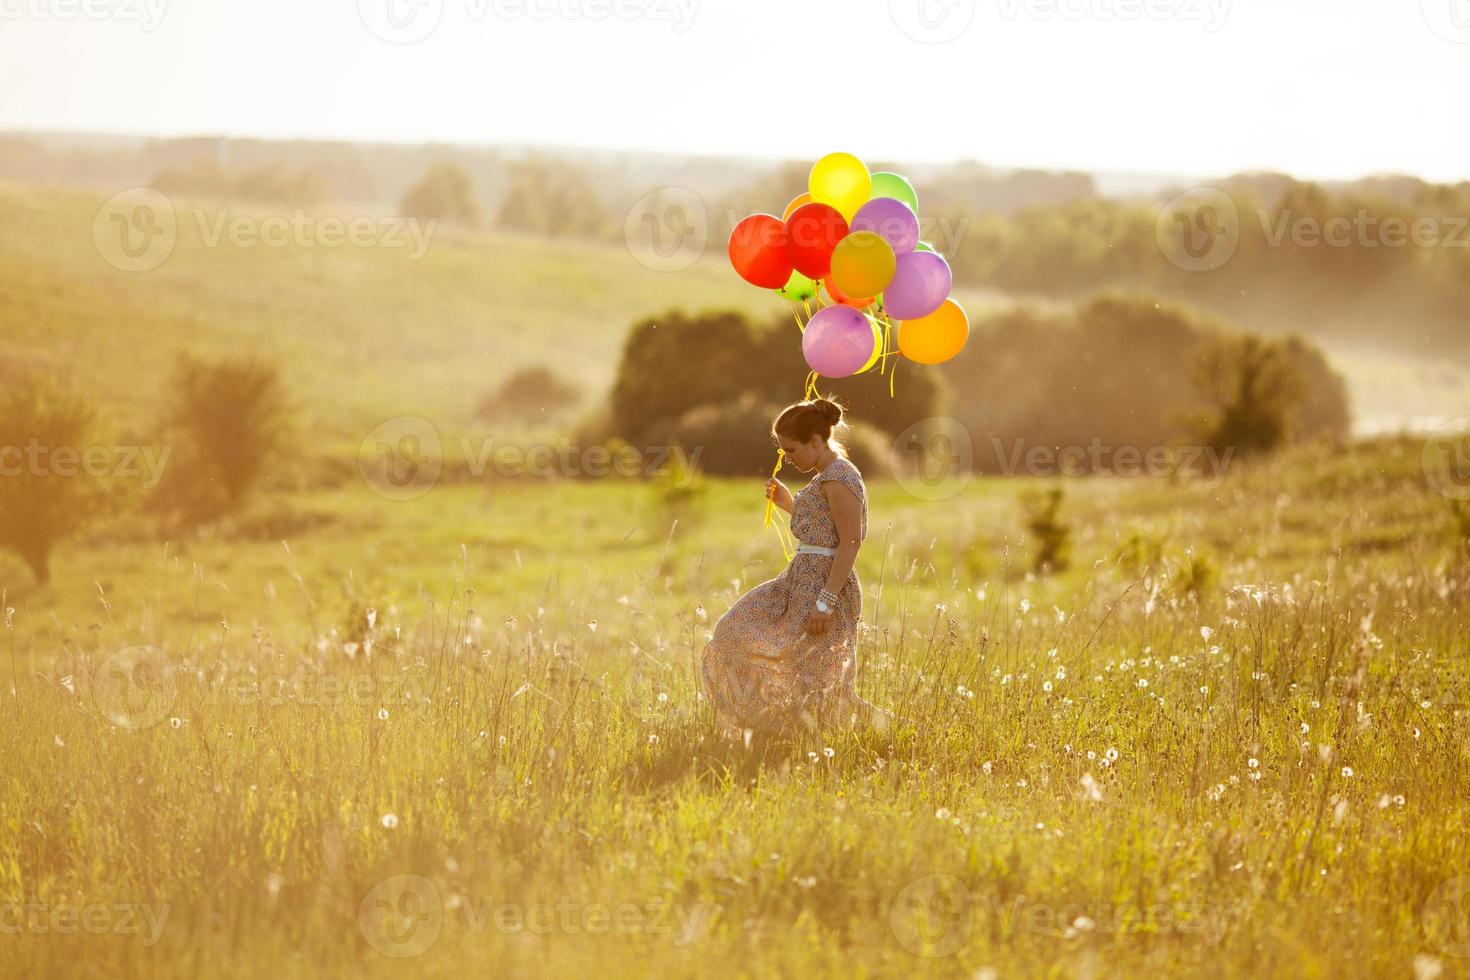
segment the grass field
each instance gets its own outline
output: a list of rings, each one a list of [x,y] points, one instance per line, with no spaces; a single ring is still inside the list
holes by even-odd
[[[694,661],[715,620],[741,590],[780,569],[780,548],[759,526],[759,486],[715,482],[681,495],[644,481],[440,487],[415,502],[386,501],[360,485],[266,502],[262,511],[310,515],[284,545],[259,528],[167,548],[115,524],[62,551],[51,588],[28,592],[19,564],[0,563],[14,617],[0,641],[15,683],[0,724],[0,891],[8,900],[0,973],[18,976],[314,976],[914,974],[977,976],[1397,976],[1465,973],[1470,757],[1464,612],[1470,576],[1444,501],[1424,484],[1417,445],[1388,443],[1337,454],[1309,450],[1211,485],[1089,479],[1066,483],[1076,560],[1061,576],[1031,577],[1018,500],[1025,481],[977,481],[944,501],[917,500],[896,483],[874,484],[870,537],[858,565],[866,587],[859,691],[906,719],[889,735],[840,734],[788,744],[720,742],[695,691]]]
[[[0,565],[0,976],[98,977],[500,975],[1405,976],[1470,975],[1470,642],[1464,629],[1470,574],[1463,521],[1427,481],[1417,440],[1300,448],[1215,481],[1200,479],[978,479],[945,491],[887,480],[872,481],[858,691],[901,718],[893,731],[722,742],[696,684],[698,653],[725,608],[784,564],[775,533],[762,528],[759,482],[446,477],[414,501],[379,495],[350,460],[384,418],[423,414],[451,439],[486,435],[473,406],[516,366],[550,363],[599,397],[632,321],[665,308],[735,307],[772,315],[769,299],[733,280],[718,249],[677,275],[646,269],[624,248],[444,231],[417,263],[389,250],[206,247],[184,201],[174,254],[155,271],[128,275],[103,263],[91,235],[96,196],[0,187],[0,377],[38,365],[92,394],[115,438],[147,437],[177,354],[269,353],[279,358],[301,419],[286,466],[307,463],[312,479],[280,480],[239,515],[176,541],[129,508],[115,509],[57,548],[45,588],[8,552]],[[1038,576],[1023,500],[1031,490],[1064,487],[1071,566]],[[1376,409],[1427,378],[1357,356],[1360,372],[1381,377]]]

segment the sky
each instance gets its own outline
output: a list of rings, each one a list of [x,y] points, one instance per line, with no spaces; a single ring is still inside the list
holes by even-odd
[[[1470,179],[1470,135],[1461,96],[1470,90],[1470,0],[0,0],[0,129],[540,145],[808,160],[839,148],[867,158],[920,163],[974,159],[992,165],[1191,175],[1270,169],[1323,180],[1397,171],[1440,181]]]

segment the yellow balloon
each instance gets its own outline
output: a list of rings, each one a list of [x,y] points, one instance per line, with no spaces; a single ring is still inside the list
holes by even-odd
[[[838,244],[832,255],[830,279],[840,292],[848,296],[863,297],[875,297],[885,289],[893,279],[896,268],[896,256],[890,244],[877,232],[859,231],[849,235]]]
[[[871,197],[872,178],[865,164],[852,154],[838,152],[827,155],[817,162],[810,175],[809,185],[812,201],[827,204],[839,211],[850,222],[859,210]]]
[[[811,193],[804,193],[792,200],[785,210],[783,216],[783,221],[789,220],[792,214],[799,208],[812,201]]]
[[[856,373],[860,374],[872,370],[878,363],[883,353],[883,336],[881,324],[871,316],[867,316],[874,333],[874,349],[873,354],[869,361]]]
[[[928,316],[902,323],[899,329],[899,350],[905,357],[920,364],[933,365],[945,362],[957,355],[966,344],[970,330],[968,319],[962,307],[952,299],[947,299],[938,310]]]

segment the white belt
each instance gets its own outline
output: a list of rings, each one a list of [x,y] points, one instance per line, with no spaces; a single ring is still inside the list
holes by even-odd
[[[827,556],[834,556],[836,553],[836,548],[825,547],[806,543],[798,543],[795,552],[797,554],[811,554]]]

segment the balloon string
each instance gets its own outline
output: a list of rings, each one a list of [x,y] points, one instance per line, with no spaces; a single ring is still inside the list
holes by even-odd
[[[775,526],[785,559],[789,562],[794,558],[794,552],[788,541],[788,533],[781,523],[774,521],[774,515],[775,505],[773,488],[772,494],[768,496],[764,518],[764,526]],[[776,479],[784,463],[785,450],[778,449],[777,461],[772,472],[772,480]]]
[[[811,401],[817,396],[817,387],[818,375],[816,371],[810,371],[806,380],[803,396],[803,400]]]

